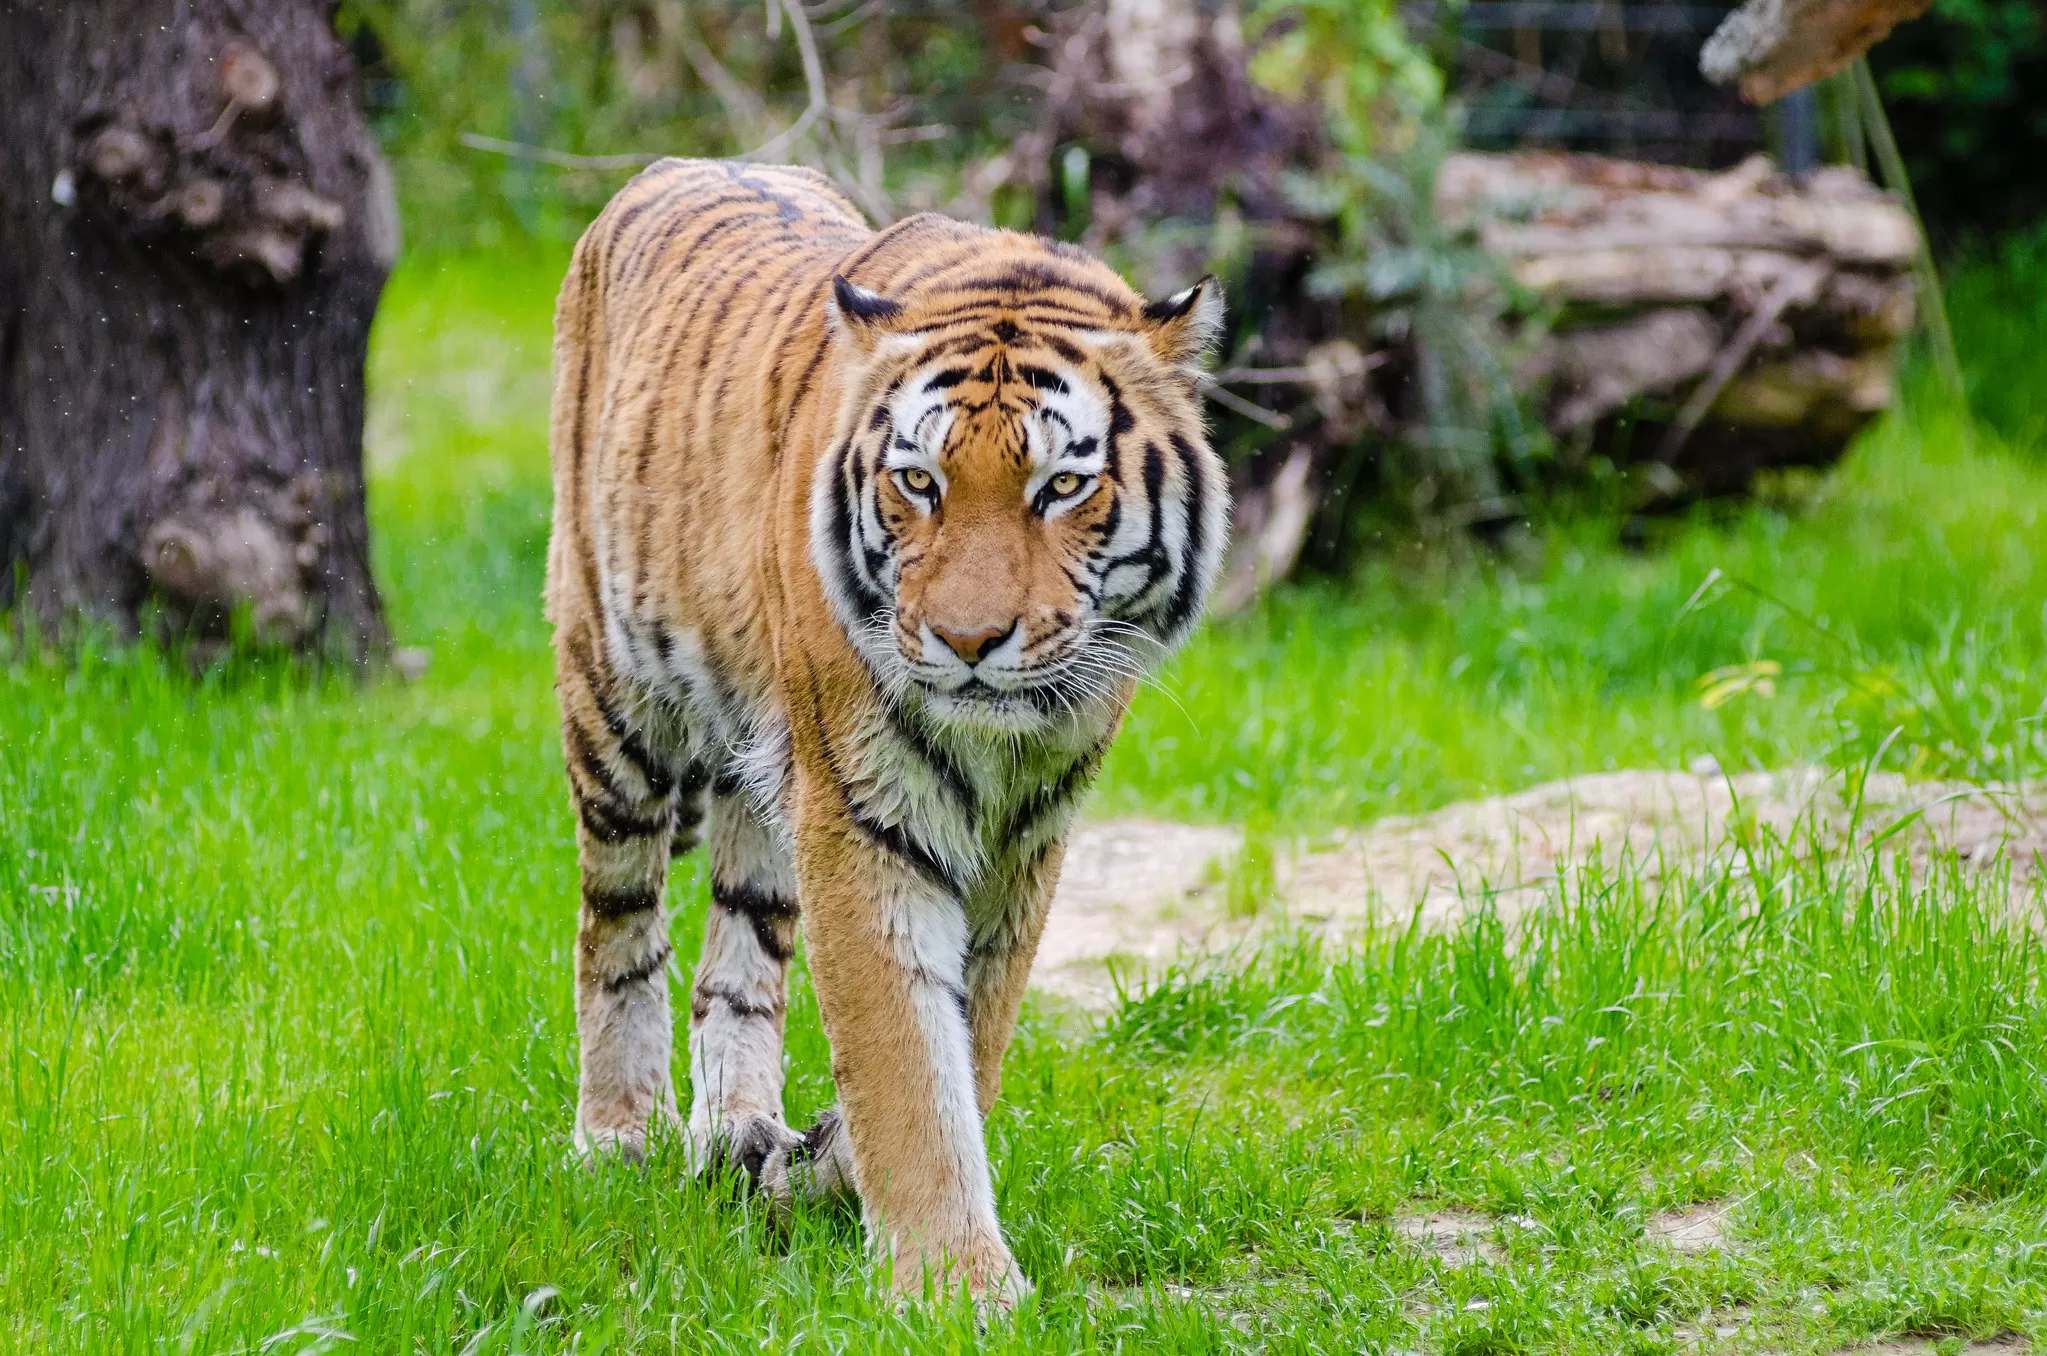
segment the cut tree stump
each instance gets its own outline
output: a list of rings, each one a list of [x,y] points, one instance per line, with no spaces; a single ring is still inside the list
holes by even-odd
[[[35,617],[50,635],[81,614],[132,637],[147,625],[204,656],[224,644],[233,614],[245,613],[261,641],[355,659],[382,653],[386,635],[369,565],[361,455],[364,363],[371,318],[399,241],[391,184],[357,102],[353,63],[322,0],[43,0],[0,0],[0,396],[0,606]]]

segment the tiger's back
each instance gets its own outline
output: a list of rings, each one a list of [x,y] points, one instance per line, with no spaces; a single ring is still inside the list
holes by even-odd
[[[873,235],[849,202],[813,170],[670,160],[637,177],[609,206],[580,242],[557,308],[554,443],[555,518],[548,591],[550,615],[633,677],[650,684],[731,673],[759,695],[770,681],[757,559],[776,484],[774,449],[783,373],[821,365],[829,335],[818,301],[838,261]],[[736,737],[742,713],[735,707],[723,736]]]

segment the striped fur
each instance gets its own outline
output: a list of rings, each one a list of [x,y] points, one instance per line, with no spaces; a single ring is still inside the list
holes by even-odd
[[[996,1221],[982,1134],[1076,804],[1100,765],[1138,676],[1186,636],[1198,617],[1222,550],[1227,508],[1222,469],[1207,445],[1194,379],[1221,307],[1212,281],[1150,304],[1101,264],[1068,247],[925,215],[875,233],[823,178],[805,170],[666,160],[632,181],[580,241],[558,305],[553,436],[555,511],[547,587],[583,883],[575,978],[583,1065],[575,1139],[584,1151],[639,1154],[657,1123],[681,1130],[701,1167],[734,1163],[779,1197],[852,1189],[899,1287],[960,1283],[999,1302],[1025,1288]],[[842,1102],[807,1133],[790,1130],[781,1111],[785,972],[801,921]],[[689,1114],[674,1103],[663,884],[669,858],[705,841],[714,902],[689,995]]]

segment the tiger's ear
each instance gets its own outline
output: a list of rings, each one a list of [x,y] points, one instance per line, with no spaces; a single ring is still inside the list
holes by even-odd
[[[1211,274],[1187,289],[1146,305],[1142,313],[1152,348],[1162,361],[1174,366],[1198,366],[1205,361],[1223,332],[1224,302],[1220,281]]]
[[[834,331],[848,339],[862,352],[871,351],[889,323],[902,312],[901,304],[851,282],[842,276],[834,275],[832,296],[828,306]]]

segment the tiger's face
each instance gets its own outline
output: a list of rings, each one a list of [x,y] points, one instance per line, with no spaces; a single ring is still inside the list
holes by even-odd
[[[1115,698],[1192,630],[1222,552],[1228,508],[1223,471],[1207,444],[1195,366],[1219,320],[1220,298],[1212,280],[1150,307],[1130,293],[1127,311],[1086,327],[1016,294],[963,308],[957,295],[917,309],[838,280],[835,323],[863,357],[813,497],[812,548],[839,619],[885,692],[915,701],[937,721],[1024,733]]]

